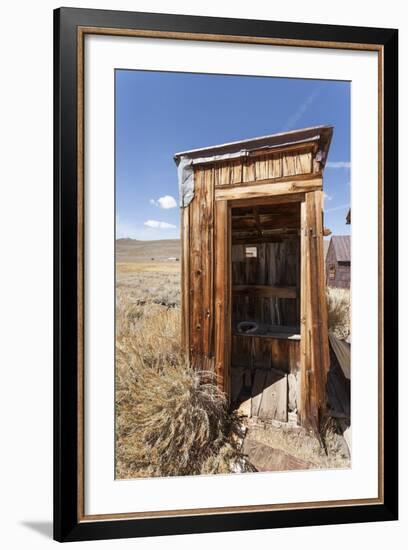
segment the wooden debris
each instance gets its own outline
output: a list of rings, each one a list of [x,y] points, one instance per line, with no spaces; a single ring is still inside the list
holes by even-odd
[[[329,338],[330,344],[332,349],[336,355],[337,359],[345,377],[350,381],[350,362],[351,348],[350,344],[344,341],[339,339],[333,334],[329,332]]]
[[[330,369],[328,374],[327,387],[327,398],[331,417],[349,419],[350,417],[350,380],[345,377],[332,347],[330,350]]]
[[[285,452],[279,449],[274,448],[269,445],[245,438],[242,450],[248,457],[249,461],[253,464],[258,471],[278,471],[301,470],[309,469],[315,467],[312,463],[296,457]]]

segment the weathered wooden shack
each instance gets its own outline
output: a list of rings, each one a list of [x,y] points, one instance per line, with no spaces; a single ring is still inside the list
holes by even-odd
[[[331,236],[331,238],[326,257],[326,283],[328,287],[346,288],[350,288],[351,268],[350,243],[350,236],[346,235],[342,236]]]
[[[175,159],[178,169],[182,219],[182,344],[189,362],[197,369],[209,369],[215,373],[220,387],[236,404],[250,396],[252,415],[263,418],[287,421],[289,412],[293,411],[302,425],[318,430],[326,404],[326,380],[329,363],[323,246],[323,173],[332,135],[332,127],[322,126],[177,153]]]

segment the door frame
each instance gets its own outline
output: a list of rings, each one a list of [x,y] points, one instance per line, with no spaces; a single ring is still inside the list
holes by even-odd
[[[215,370],[218,388],[226,394],[229,404],[231,397],[231,367],[232,329],[231,325],[232,309],[232,288],[231,279],[232,275],[231,254],[232,233],[231,228],[231,208],[293,202],[298,202],[300,209],[305,200],[305,193],[292,193],[284,195],[273,195],[267,194],[246,198],[225,198],[219,199],[215,198],[215,222],[214,241],[215,261],[214,272],[215,336]],[[302,296],[302,287],[299,288]],[[302,319],[302,309],[300,313]]]

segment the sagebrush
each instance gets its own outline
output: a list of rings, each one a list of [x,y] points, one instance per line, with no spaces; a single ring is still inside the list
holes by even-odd
[[[124,288],[117,291],[116,376],[116,477],[123,478],[225,473],[253,469],[240,452],[238,434],[241,428],[239,417],[229,412],[225,395],[217,388],[213,374],[194,370],[185,364],[180,348],[180,310],[175,307],[166,307],[149,301],[131,300]]]
[[[326,297],[328,313],[328,328],[337,338],[346,339],[350,334],[351,329],[350,316],[351,312],[350,295],[350,289],[335,288],[327,287],[326,292]]]

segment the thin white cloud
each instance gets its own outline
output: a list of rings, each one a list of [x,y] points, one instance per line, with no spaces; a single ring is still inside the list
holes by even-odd
[[[351,166],[351,162],[339,161],[334,161],[330,162],[327,162],[326,165],[327,168],[337,169],[346,168],[350,168]]]
[[[286,124],[283,128],[284,131],[294,129],[304,114],[315,100],[321,92],[321,88],[317,88],[311,92],[311,93],[306,99],[300,106],[296,112],[288,119]]]
[[[176,228],[176,225],[161,221],[153,220],[148,220],[144,222],[144,225],[151,228],[169,229],[173,229]]]
[[[154,205],[163,209],[169,209],[177,207],[177,203],[174,197],[169,195],[164,195],[166,196],[160,197],[156,200],[154,199],[150,199],[150,204]]]
[[[324,199],[328,201],[331,201],[333,198],[333,196],[329,195],[325,192],[322,194],[324,195]]]
[[[341,205],[327,209],[325,209],[325,212],[331,212],[340,210],[345,209],[347,209],[351,206],[348,204],[344,204],[342,205]]]
[[[153,240],[175,238],[179,238],[179,228],[166,223],[164,228],[160,226],[160,221],[158,226],[152,227],[150,225],[145,225],[143,223],[138,223],[133,219],[125,219],[119,216],[116,218],[116,239],[127,238],[139,240]],[[171,225],[171,227],[167,227],[167,225]]]

